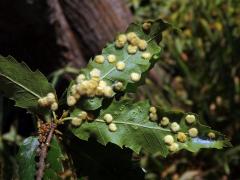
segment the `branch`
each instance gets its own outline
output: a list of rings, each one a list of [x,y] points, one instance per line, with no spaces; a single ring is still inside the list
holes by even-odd
[[[44,174],[45,164],[45,160],[47,155],[47,151],[52,139],[54,131],[56,127],[56,125],[52,122],[51,121],[50,130],[47,137],[46,142],[41,144],[41,149],[39,155],[40,157],[39,158],[38,169],[36,175],[36,180],[42,180],[42,178]]]
[[[69,62],[78,67],[83,67],[86,63],[75,36],[71,29],[65,16],[60,5],[59,0],[47,0],[47,4],[50,10],[50,22],[54,27],[55,28],[57,44],[61,47],[62,47],[62,52],[61,54],[65,60],[69,61]]]

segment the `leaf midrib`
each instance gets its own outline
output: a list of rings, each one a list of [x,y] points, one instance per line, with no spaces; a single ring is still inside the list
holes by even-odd
[[[30,93],[38,98],[41,98],[41,96],[37,94],[28,88],[16,81],[12,79],[12,78],[5,75],[1,73],[0,74],[0,75],[4,77],[10,81],[24,89]]]
[[[137,123],[128,122],[124,121],[113,121],[113,123],[118,124],[123,124],[133,126],[137,126],[139,127],[151,129],[164,131],[167,132],[171,132],[171,130],[159,127],[148,126]],[[104,123],[106,123],[105,121],[100,119],[97,119],[93,121]]]

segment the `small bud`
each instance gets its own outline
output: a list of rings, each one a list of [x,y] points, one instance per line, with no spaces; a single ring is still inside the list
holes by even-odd
[[[99,64],[100,64],[104,63],[104,59],[105,59],[103,55],[98,55],[96,56],[95,57],[95,62]]]
[[[84,74],[79,74],[76,79],[76,82],[79,83],[81,83],[84,79],[85,81],[85,77],[86,78]]]
[[[187,138],[188,137],[184,134],[186,133],[180,132],[178,132],[177,137],[177,139],[178,141],[183,143],[186,142]]]
[[[108,126],[108,127],[111,132],[115,132],[117,129],[117,127],[115,123],[110,123]]]
[[[79,118],[83,120],[87,119],[87,112],[83,111],[82,111],[78,114],[78,118]]]
[[[141,74],[133,72],[134,73],[131,73],[130,77],[131,75],[131,80],[135,82],[138,82],[141,78]]]
[[[112,63],[116,61],[116,56],[112,54],[110,54],[110,56],[109,54],[107,58],[109,63]]]
[[[190,114],[186,116],[185,119],[188,124],[193,124],[196,120],[196,119],[194,115],[190,115]]]
[[[149,116],[151,121],[157,121],[158,117],[156,113],[150,113]]]
[[[208,136],[210,139],[214,139],[216,137],[215,133],[211,132],[210,133],[209,131]]]
[[[169,145],[173,144],[174,143],[174,139],[172,135],[166,135],[164,138],[164,142]]]
[[[165,117],[164,116],[160,122],[161,125],[163,126],[167,126],[168,125],[170,121],[169,118]]]
[[[112,115],[110,114],[105,114],[103,118],[107,123],[112,123],[113,119]]]
[[[104,89],[104,96],[108,97],[112,97],[114,93],[112,89],[112,87],[108,86],[107,85]]]
[[[179,145],[176,143],[174,143],[169,146],[169,150],[172,152],[176,152],[179,148]]]
[[[52,103],[56,101],[54,93],[48,93],[47,96],[47,101],[50,103]]]
[[[72,125],[76,126],[80,126],[82,122],[82,119],[75,117],[74,117],[71,122]]]
[[[145,50],[147,47],[147,42],[144,40],[139,40],[138,43],[138,48],[141,50]]]
[[[198,130],[195,128],[191,128],[187,131],[189,132],[189,136],[192,137],[196,137],[198,134]]]
[[[171,122],[171,130],[174,132],[176,132],[180,130],[180,127],[178,123],[177,122],[173,122],[172,124]]]
[[[129,54],[135,54],[137,51],[137,46],[132,45],[128,45],[127,50]]]
[[[114,85],[114,89],[118,91],[122,91],[123,89],[123,83],[121,82],[116,82]]]
[[[125,64],[123,61],[118,61],[120,62],[117,62],[116,66],[117,70],[121,71],[124,70],[126,65]]]
[[[58,108],[58,104],[55,102],[51,104],[51,109],[52,111],[56,111]]]
[[[151,58],[151,53],[147,52],[143,52],[141,56],[142,58],[147,60]]]
[[[149,111],[152,113],[157,113],[157,111],[156,107],[152,107],[154,106],[150,107]]]
[[[99,69],[95,68],[90,72],[90,76],[93,78],[100,78],[101,74],[101,71]]]
[[[74,96],[68,96],[67,98],[67,102],[68,106],[72,106],[76,104],[77,101],[76,100]]]

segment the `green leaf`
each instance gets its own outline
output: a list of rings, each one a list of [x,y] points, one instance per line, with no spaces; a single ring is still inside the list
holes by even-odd
[[[74,134],[79,138],[84,140],[88,140],[90,136],[96,137],[98,142],[104,145],[110,142],[116,144],[121,147],[127,147],[138,153],[139,153],[142,148],[151,153],[160,152],[161,155],[165,157],[169,154],[169,146],[165,144],[163,139],[167,135],[172,135],[179,146],[179,150],[184,149],[195,152],[202,148],[215,148],[220,149],[226,146],[230,146],[230,142],[221,134],[215,131],[213,131],[208,127],[200,124],[198,117],[196,123],[193,125],[188,125],[185,121],[186,114],[182,112],[168,112],[158,108],[158,115],[159,119],[165,116],[169,118],[171,122],[178,122],[181,128],[180,131],[187,135],[187,140],[183,143],[177,141],[177,133],[172,132],[169,125],[165,127],[160,126],[158,122],[153,122],[149,120],[149,111],[150,105],[148,101],[142,101],[135,103],[130,100],[122,100],[120,102],[115,101],[107,108],[101,111],[99,116],[92,122],[85,122],[80,127],[71,129]],[[117,132],[111,132],[108,130],[108,126],[103,119],[103,116],[109,112],[113,117],[113,121],[117,127]],[[192,127],[196,127],[199,132],[198,136],[192,139],[188,134],[188,130]],[[210,131],[216,134],[216,138],[210,139],[207,135]]]
[[[64,160],[64,156],[59,143],[58,142],[57,138],[54,136],[51,142],[46,160],[47,164],[48,164],[48,168],[46,169],[44,173],[44,178],[42,179],[46,180],[57,179],[61,179],[59,175],[60,174],[63,172],[64,172],[64,167],[62,163],[62,160]]]
[[[39,145],[38,138],[36,137],[29,137],[23,141],[23,143],[20,147],[20,149],[18,153],[17,158],[19,166],[19,175],[20,179],[29,180],[35,179],[34,178],[35,174],[37,170],[36,167],[36,163],[35,158],[37,154],[36,151]],[[51,142],[48,152],[46,160],[46,168],[44,172],[44,178],[42,178],[46,180],[49,179],[61,179],[59,175],[64,171],[64,167],[62,161],[64,158],[63,153],[59,144],[56,137],[54,136]]]
[[[34,72],[24,63],[18,63],[12,56],[4,57],[0,56],[0,91],[3,91],[6,96],[16,102],[16,106],[27,109],[34,112],[44,111],[38,107],[38,99],[45,96],[50,92],[55,92],[55,91],[44,75],[38,70]]]
[[[101,55],[103,55],[105,59],[102,64],[97,63],[94,59],[91,59],[87,67],[81,70],[80,73],[84,74],[90,80],[90,72],[95,68],[101,70],[101,75],[100,80],[106,81],[109,86],[113,86],[115,82],[122,82],[123,86],[122,91],[129,92],[134,92],[138,86],[144,82],[144,78],[146,74],[159,59],[160,58],[161,48],[159,45],[159,41],[161,40],[162,32],[170,25],[160,20],[152,22],[151,28],[149,32],[145,32],[142,28],[142,24],[132,23],[127,30],[126,33],[131,32],[135,32],[140,38],[145,40],[148,44],[147,49],[143,51],[138,50],[136,54],[129,54],[127,50],[128,44],[127,42],[123,48],[118,48],[115,46],[115,42],[109,43],[102,51]],[[137,82],[132,81],[130,75],[130,74],[134,72],[141,74],[141,80]],[[116,69],[116,63],[119,61],[123,61],[126,65],[125,69],[121,71]],[[111,54],[116,55],[116,62],[112,63],[108,63],[107,57]],[[93,101],[96,101],[96,103],[90,103],[96,106],[91,106],[91,110],[99,108],[99,98],[93,98]],[[148,59],[141,58],[141,54],[147,52],[151,53],[151,57]],[[89,104],[89,102],[84,103],[89,99],[82,99],[83,104]],[[116,91],[114,94],[119,92]]]
[[[35,137],[29,137],[23,141],[23,143],[20,147],[17,157],[19,168],[19,175],[20,179],[29,180],[33,180],[36,172],[36,160],[35,162],[36,151],[38,147],[39,143],[37,138]]]

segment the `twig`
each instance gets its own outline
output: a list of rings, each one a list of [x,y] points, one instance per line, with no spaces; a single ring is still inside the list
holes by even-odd
[[[48,148],[51,142],[51,140],[53,136],[54,131],[56,127],[56,126],[52,121],[51,123],[50,130],[48,135],[47,138],[46,142],[41,144],[41,150],[39,154],[40,154],[38,165],[38,169],[36,175],[36,180],[42,180],[43,174],[44,176],[45,163],[45,159],[47,155]]]

